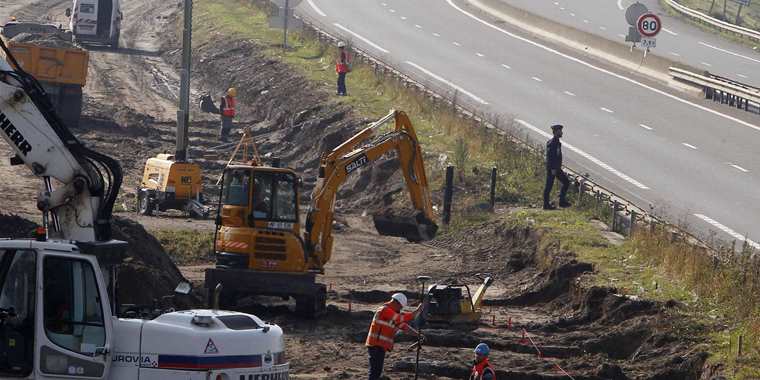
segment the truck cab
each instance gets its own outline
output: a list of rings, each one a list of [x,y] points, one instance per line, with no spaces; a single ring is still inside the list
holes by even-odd
[[[190,310],[165,313],[152,320],[118,318],[112,312],[108,293],[112,284],[104,276],[98,258],[113,262],[113,247],[80,249],[78,245],[62,241],[48,242],[28,240],[1,240],[0,245],[0,378],[59,379],[63,377],[77,379],[189,379],[194,380],[221,379],[287,379],[289,368],[284,352],[283,334],[280,327],[267,323],[252,315],[218,310]]]
[[[74,0],[72,9],[68,10],[70,17],[70,28],[73,33],[75,39],[80,42],[110,45],[113,49],[118,49],[121,27],[121,22],[123,18],[120,6],[120,0]]]

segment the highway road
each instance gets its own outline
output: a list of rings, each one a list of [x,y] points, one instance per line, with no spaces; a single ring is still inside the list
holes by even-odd
[[[700,29],[676,17],[670,17],[657,0],[639,0],[651,11],[661,17],[664,28],[657,37],[657,47],[652,49],[653,53],[672,60],[680,62],[749,84],[760,86],[760,51],[729,41],[715,34]],[[568,26],[601,36],[610,40],[623,42],[628,31],[628,25],[625,19],[625,10],[635,0],[500,0],[508,4]]]
[[[653,205],[656,212],[669,215],[673,222],[685,222],[701,231],[715,230],[721,238],[742,240],[745,234],[760,241],[760,157],[757,151],[760,134],[759,118],[755,115],[720,107],[639,81],[529,39],[501,24],[491,24],[460,0],[417,1],[395,0],[305,0],[298,12],[396,66],[416,79],[447,91],[457,91],[460,99],[486,112],[515,115],[527,134],[537,140],[546,141],[551,123],[565,124],[564,150],[567,164],[577,171],[590,173],[593,179],[641,206]],[[750,244],[760,249],[760,244],[750,240]]]

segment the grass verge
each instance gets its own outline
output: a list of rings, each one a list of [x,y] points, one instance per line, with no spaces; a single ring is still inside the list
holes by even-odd
[[[213,232],[189,230],[173,230],[156,230],[151,232],[159,241],[174,262],[177,266],[208,263],[213,260]]]
[[[671,8],[664,0],[660,0],[660,5],[672,16],[680,17],[687,22],[702,30],[713,34],[717,34],[726,39],[743,45],[758,51],[760,48],[760,43],[742,37],[734,33],[722,30],[715,27],[697,22],[687,17],[683,17],[680,13]],[[753,2],[751,6],[755,8],[748,13],[746,6],[742,12],[742,19],[741,26],[757,30],[760,30],[760,4]],[[712,14],[713,17],[735,24],[735,16],[738,9],[738,5],[730,0],[728,0],[726,17],[723,16],[723,1],[716,1]],[[681,4],[706,14],[708,14],[712,0],[678,0]]]
[[[545,244],[560,242],[562,248],[576,252],[580,259],[595,264],[598,273],[591,279],[599,284],[616,286],[623,292],[661,300],[674,299],[686,305],[685,312],[693,317],[694,324],[685,327],[684,332],[705,338],[714,359],[726,363],[730,374],[739,379],[756,377],[760,361],[758,324],[757,281],[759,273],[749,274],[741,262],[729,260],[717,265],[703,252],[685,243],[673,242],[665,231],[642,232],[618,245],[612,244],[593,223],[593,211],[580,209],[549,213],[534,209],[526,209],[508,214],[508,223],[530,223],[533,227],[551,229]],[[406,110],[412,118],[426,152],[429,177],[434,188],[440,188],[443,181],[443,167],[456,163],[457,200],[452,228],[491,218],[491,214],[482,211],[488,192],[488,174],[492,166],[499,169],[497,199],[501,202],[520,205],[539,204],[544,178],[544,169],[540,151],[536,152],[457,117],[449,105],[434,104],[419,94],[375,73],[370,67],[358,64],[348,78],[350,97],[335,98],[330,101],[350,105],[358,115],[376,119],[392,108]],[[333,65],[335,50],[308,36],[295,33],[290,35],[288,51],[281,48],[281,31],[268,29],[266,16],[259,7],[237,0],[196,0],[195,5],[195,42],[202,43],[213,33],[222,33],[231,37],[257,41],[267,55],[286,63],[329,93],[334,93],[335,75]],[[511,115],[490,115],[487,119],[517,136]],[[744,338],[743,358],[736,358],[736,341],[740,335]]]

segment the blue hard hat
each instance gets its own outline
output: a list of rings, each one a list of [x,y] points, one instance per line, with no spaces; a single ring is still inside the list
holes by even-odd
[[[475,351],[474,349],[475,354],[483,356],[488,356],[490,349],[488,345],[484,343],[481,343],[476,346]]]

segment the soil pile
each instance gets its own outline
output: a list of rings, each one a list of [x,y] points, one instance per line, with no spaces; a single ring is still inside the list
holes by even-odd
[[[68,37],[57,34],[46,34],[24,33],[20,33],[11,39],[12,42],[21,43],[27,43],[47,47],[54,48],[77,49],[79,48],[71,41],[70,34]]]
[[[32,234],[37,226],[37,224],[21,217],[14,215],[7,215],[0,213],[0,238],[28,238],[32,237]]]

